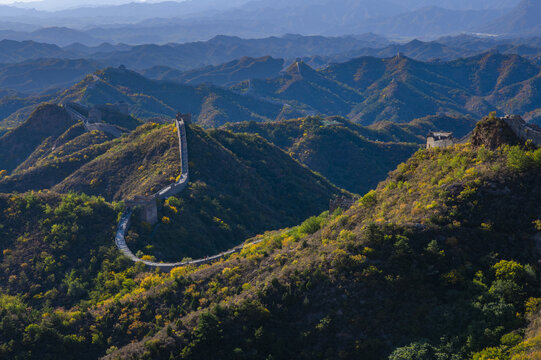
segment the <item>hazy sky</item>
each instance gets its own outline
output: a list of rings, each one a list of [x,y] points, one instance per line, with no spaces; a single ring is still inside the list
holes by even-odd
[[[25,7],[34,7],[38,9],[50,9],[71,8],[76,7],[82,5],[113,5],[126,3],[133,2],[160,2],[156,0],[38,0],[40,1],[32,0],[20,0],[16,2],[12,0],[0,0],[0,4],[4,4],[20,6]],[[178,2],[183,1],[181,0],[177,0]]]

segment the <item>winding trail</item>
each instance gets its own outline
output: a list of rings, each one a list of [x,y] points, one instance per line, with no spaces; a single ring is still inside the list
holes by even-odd
[[[133,212],[133,208],[128,208],[122,215],[117,228],[115,239],[115,244],[120,251],[127,257],[133,261],[142,263],[150,267],[157,268],[164,271],[169,271],[176,267],[191,265],[199,265],[209,263],[215,261],[231,254],[240,252],[244,247],[259,243],[263,240],[259,240],[246,244],[240,245],[229,250],[212,256],[199,259],[182,262],[170,263],[153,262],[139,258],[130,250],[126,243],[125,238],[130,225]],[[175,119],[178,134],[181,166],[181,176],[177,182],[169,185],[152,196],[152,201],[156,201],[159,199],[166,199],[179,193],[187,187],[189,179],[188,155],[185,123],[181,115]]]

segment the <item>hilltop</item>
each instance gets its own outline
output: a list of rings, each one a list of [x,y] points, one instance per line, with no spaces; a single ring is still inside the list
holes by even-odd
[[[63,89],[72,86],[83,79],[87,74],[92,73],[99,69],[102,66],[96,62],[87,60],[40,59],[25,61],[20,63],[0,65],[0,87],[2,88],[15,90],[22,93],[29,94],[51,93],[59,89]]]
[[[500,352],[524,354],[540,350],[533,340],[537,323],[533,321],[525,343],[520,331],[538,313],[535,236],[540,235],[541,150],[503,144],[496,150],[464,144],[445,149],[420,150],[350,208],[310,218],[298,226],[257,236],[260,242],[211,265],[178,268],[166,274],[147,272],[141,267],[128,267],[105,242],[102,234],[115,225],[116,208],[96,198],[35,194],[0,197],[3,237],[2,278],[7,279],[2,298],[2,338],[9,339],[1,354],[12,358],[44,356],[91,358],[108,354],[108,358],[197,359],[207,357],[236,358],[240,356],[277,359],[327,357],[355,358],[362,355],[365,359],[417,359],[428,354],[442,358],[479,358]],[[239,137],[219,129],[212,137],[222,140],[232,152],[248,140],[267,147],[260,137]],[[183,198],[166,204],[165,215],[172,214],[190,200]],[[86,246],[102,244],[95,253],[76,246],[82,238]],[[132,227],[131,237],[144,236],[144,226]],[[99,218],[102,224],[99,230],[87,226]],[[70,239],[68,229],[76,229],[77,239]],[[75,257],[81,270],[71,271]],[[247,152],[242,158],[249,159],[258,154]],[[97,237],[82,236],[96,230]],[[37,247],[44,236],[47,240]]]
[[[48,138],[55,138],[59,136],[75,124],[67,112],[58,106],[52,105],[43,105],[32,113],[28,119],[16,128],[0,137],[0,169],[10,172],[28,157],[39,146]]]

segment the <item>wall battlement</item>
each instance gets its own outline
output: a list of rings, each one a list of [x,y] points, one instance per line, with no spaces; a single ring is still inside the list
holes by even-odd
[[[453,136],[453,132],[432,132],[432,131],[428,133],[427,138],[426,149],[437,148],[443,148],[447,147],[452,146],[457,142]]]
[[[203,259],[182,263],[159,263],[143,260],[134,255],[128,247],[125,241],[125,236],[129,228],[133,208],[141,208],[141,219],[152,224],[158,223],[157,202],[162,199],[166,199],[179,193],[187,187],[189,179],[189,167],[186,131],[186,123],[190,123],[191,117],[189,114],[183,114],[179,113],[175,120],[179,142],[179,146],[181,170],[181,175],[177,182],[173,183],[156,193],[150,196],[137,196],[130,200],[126,201],[127,209],[124,213],[118,226],[115,241],[117,248],[133,261],[137,262],[141,262],[149,266],[168,271],[177,266],[193,264],[202,264],[213,261],[227,255],[240,251],[242,247],[238,247],[227,252]]]
[[[501,119],[513,130],[513,131],[520,139],[524,141],[531,140],[533,144],[537,146],[541,146],[541,128],[534,125],[529,124],[524,121],[521,116],[517,115],[507,115]]]

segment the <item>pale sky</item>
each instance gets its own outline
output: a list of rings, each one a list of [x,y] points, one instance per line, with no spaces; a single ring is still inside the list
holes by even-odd
[[[27,8],[32,7],[42,10],[48,10],[66,8],[71,8],[83,5],[115,5],[127,3],[132,2],[160,2],[157,0],[37,0],[20,0],[16,1],[12,0],[0,0],[0,4],[9,5],[13,5]],[[181,0],[177,0],[178,2],[183,1]]]

